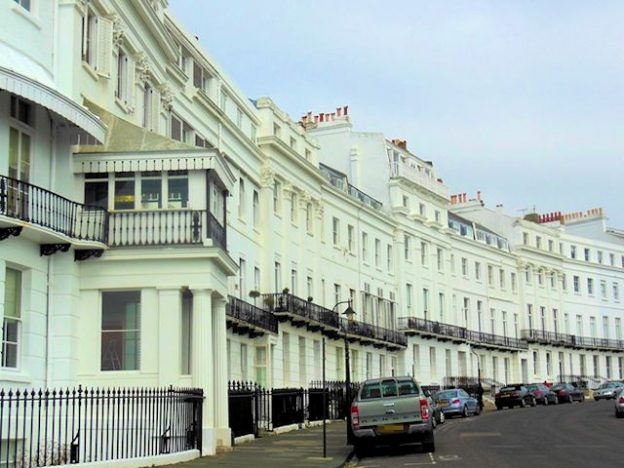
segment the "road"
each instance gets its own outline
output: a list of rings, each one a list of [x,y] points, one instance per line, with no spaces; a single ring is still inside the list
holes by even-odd
[[[422,453],[419,446],[381,447],[364,455],[362,459],[352,458],[348,466],[367,467],[423,467],[435,465],[441,468],[449,467],[466,468],[568,468],[583,467],[618,468],[624,466],[624,419],[615,419],[612,401],[599,401],[587,400],[583,403],[562,404],[531,408],[495,411],[464,419],[451,419],[436,429],[436,450],[434,454]]]

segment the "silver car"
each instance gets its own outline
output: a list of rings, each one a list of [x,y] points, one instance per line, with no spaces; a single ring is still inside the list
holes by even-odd
[[[602,399],[614,399],[621,389],[624,388],[624,383],[617,381],[612,381],[601,384],[597,389],[593,391],[593,397],[596,402]]]
[[[436,403],[441,409],[445,416],[460,415],[465,418],[470,414],[479,415],[481,409],[476,398],[471,397],[464,389],[450,389],[448,390],[444,390],[436,393],[433,398]]]
[[[624,418],[624,388],[622,388],[616,396],[615,400],[614,398],[615,416],[618,418]]]

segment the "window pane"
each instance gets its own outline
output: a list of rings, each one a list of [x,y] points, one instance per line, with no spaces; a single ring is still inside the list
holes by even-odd
[[[115,180],[115,209],[134,209],[134,180]]]
[[[108,181],[101,181],[99,182],[87,182],[85,185],[85,204],[95,206],[101,207],[108,210]]]
[[[140,332],[139,328],[140,312],[140,291],[131,291],[127,292],[103,292],[102,319],[101,362],[101,370],[139,370],[139,356]]]
[[[5,317],[20,318],[21,314],[20,312],[21,308],[20,300],[21,298],[21,272],[13,269],[7,268],[5,278],[5,298],[4,315]]]
[[[168,186],[168,208],[188,208],[188,179],[186,176],[173,178],[169,175]]]
[[[146,209],[150,209],[161,208],[161,192],[162,182],[160,178],[156,179],[141,179],[141,198],[142,208]]]

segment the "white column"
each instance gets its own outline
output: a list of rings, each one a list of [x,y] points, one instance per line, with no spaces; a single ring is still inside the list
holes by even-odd
[[[181,363],[181,316],[181,300],[180,289],[158,289],[158,308],[159,312],[158,329],[158,374],[159,386],[177,385],[179,379]]]
[[[211,455],[216,453],[215,423],[214,418],[215,410],[213,400],[214,375],[213,370],[214,361],[212,341],[213,336],[212,323],[212,291],[208,289],[193,289],[193,316],[192,345],[192,362],[193,386],[204,390],[204,397],[202,416],[202,455]]]
[[[231,437],[228,418],[228,400],[227,377],[227,355],[226,332],[226,306],[227,302],[225,298],[215,298],[213,306],[212,324],[213,328],[214,377],[213,394],[213,403],[215,410],[215,419],[216,441],[217,447],[229,447],[231,444]]]

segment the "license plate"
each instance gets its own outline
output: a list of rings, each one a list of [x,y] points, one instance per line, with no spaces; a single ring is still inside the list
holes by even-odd
[[[438,406],[443,407],[445,407],[449,405],[450,404],[446,401],[439,401],[438,404]]]
[[[380,434],[389,434],[400,433],[404,432],[404,425],[402,424],[387,424],[389,425],[384,425],[378,426],[377,431]]]

